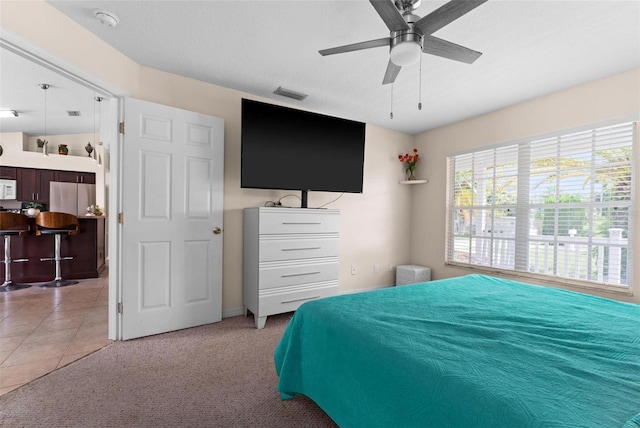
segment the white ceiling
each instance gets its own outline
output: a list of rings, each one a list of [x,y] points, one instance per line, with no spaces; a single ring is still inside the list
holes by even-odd
[[[381,84],[388,60],[388,49],[384,47],[324,57],[317,50],[388,36],[388,29],[368,1],[49,1],[50,4],[138,63],[147,66],[327,114],[365,122],[413,134],[491,111],[640,66],[640,1],[547,1],[491,0],[435,33],[439,37],[484,53],[475,63],[470,65],[424,54],[422,65],[422,110],[418,111],[419,65],[403,68],[393,86],[393,120],[389,116],[391,105],[391,86]],[[115,29],[99,23],[92,12],[98,7],[118,15],[120,22]],[[278,86],[308,94],[308,99],[298,102],[272,94]],[[423,17],[446,2],[424,0],[415,13]],[[4,83],[0,101],[5,109]]]
[[[4,118],[0,119],[0,132],[23,132],[31,136],[62,134],[93,133],[95,128],[99,128],[99,105],[94,100],[97,95],[94,91],[64,76],[58,72],[38,64],[4,47],[0,48],[0,110],[16,110],[19,117]],[[81,116],[69,116],[67,111],[78,111]],[[46,92],[39,86],[42,82],[50,85]],[[45,100],[47,114],[45,119]]]

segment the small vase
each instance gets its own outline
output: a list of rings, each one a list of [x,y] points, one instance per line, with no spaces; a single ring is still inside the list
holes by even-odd
[[[68,149],[66,144],[60,144],[58,147],[58,153],[61,155],[68,155]]]
[[[415,179],[413,171],[409,170],[408,171],[408,175],[407,179],[408,181],[412,181],[415,180]]]
[[[88,155],[88,157],[92,157],[92,153],[94,150],[94,149],[90,142],[85,146],[85,150],[87,151]]]

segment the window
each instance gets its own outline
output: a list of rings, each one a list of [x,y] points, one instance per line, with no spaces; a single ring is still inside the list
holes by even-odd
[[[632,170],[635,122],[508,144],[448,157],[448,199],[447,262],[451,264],[480,266],[589,282],[596,286],[609,285],[628,287],[631,279],[631,232],[633,207]]]

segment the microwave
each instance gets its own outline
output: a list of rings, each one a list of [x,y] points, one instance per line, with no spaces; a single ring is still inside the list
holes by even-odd
[[[17,184],[16,180],[0,179],[0,200],[17,200]]]

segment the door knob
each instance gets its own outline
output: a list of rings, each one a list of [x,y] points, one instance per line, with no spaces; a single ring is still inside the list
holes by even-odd
[[[213,233],[216,234],[220,234],[222,232],[221,228],[217,227],[216,227],[213,229]]]

